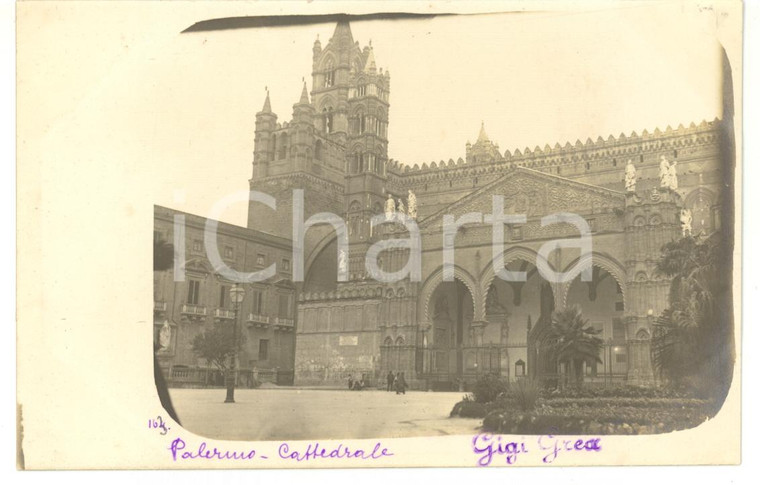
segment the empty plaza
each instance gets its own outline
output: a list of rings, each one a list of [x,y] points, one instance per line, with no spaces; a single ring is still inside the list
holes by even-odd
[[[461,399],[463,393],[449,392],[444,393],[414,392],[398,395],[394,392],[367,390],[362,391],[280,388],[267,389],[238,389],[235,393],[235,403],[224,403],[225,389],[171,389],[170,393],[183,428],[204,437],[216,439],[239,440],[360,439],[457,435],[471,435],[477,433],[482,419],[449,418],[449,414],[455,403]]]

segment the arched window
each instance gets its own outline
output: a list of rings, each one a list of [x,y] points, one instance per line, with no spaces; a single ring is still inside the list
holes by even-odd
[[[358,96],[361,97],[366,95],[366,85],[363,85],[363,84],[358,87]]]
[[[403,336],[398,336],[395,342],[395,344],[398,346],[404,345],[404,340]]]
[[[325,81],[324,86],[329,87],[333,86],[335,82],[335,72],[333,60],[331,59],[327,61],[325,68]]]
[[[359,117],[359,132],[360,134],[365,132],[367,119],[366,115],[362,113]]]
[[[384,340],[384,341],[383,345],[388,346],[392,346],[393,344],[393,339],[390,337],[386,337]]]
[[[314,152],[314,159],[318,161],[322,160],[322,142],[319,140],[316,141]]]

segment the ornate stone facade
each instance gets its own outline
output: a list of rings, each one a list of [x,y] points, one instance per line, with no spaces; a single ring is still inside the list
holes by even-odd
[[[513,379],[528,375],[552,379],[566,371],[549,358],[543,343],[552,311],[574,305],[580,306],[586,319],[601,330],[605,343],[601,364],[591,363],[584,370],[589,379],[639,383],[653,382],[648,346],[653,319],[667,304],[668,283],[653,271],[663,243],[681,236],[680,210],[687,207],[693,215],[692,234],[708,234],[720,227],[721,179],[719,120],[627,135],[500,152],[482,125],[476,143],[467,143],[465,159],[416,164],[387,159],[390,74],[377,67],[371,45],[360,49],[347,23],[339,23],[324,49],[318,39],[313,46],[312,91],[304,87],[289,122],[280,123],[270,107],[269,92],[256,120],[251,189],[269,194],[277,201],[277,211],[253,201],[249,207],[248,228],[288,239],[292,237],[292,189],[304,189],[304,219],[321,212],[335,213],[345,221],[349,239],[348,254],[338,255],[335,231],[328,223],[309,228],[305,237],[305,281],[298,284],[295,348],[295,382],[303,384],[342,384],[350,373],[376,383],[390,371],[404,372],[413,387],[450,389],[485,372],[495,372]],[[406,232],[390,224],[371,227],[370,218],[381,215],[390,220],[389,199],[413,206],[421,237],[421,280],[382,284],[369,277],[363,258],[374,242],[407,238]],[[550,240],[578,237],[578,228],[567,223],[542,225],[542,217],[560,212],[580,214],[592,232],[592,281],[547,282],[536,268],[539,249]],[[443,281],[443,215],[461,216],[475,211],[490,215],[494,196],[504,197],[504,214],[526,214],[525,223],[505,226],[503,261],[508,270],[526,272],[526,282],[507,282],[496,276],[490,222],[466,224],[456,233],[454,281]],[[579,251],[561,248],[550,253],[546,264],[555,271],[569,271],[578,263]],[[388,273],[405,267],[410,250],[399,248],[382,252],[377,264]],[[663,156],[674,163],[678,185],[660,186],[659,164]],[[347,282],[337,282],[338,263],[348,269]]]

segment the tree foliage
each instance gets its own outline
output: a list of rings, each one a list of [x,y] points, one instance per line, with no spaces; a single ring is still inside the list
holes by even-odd
[[[238,352],[242,347],[244,343],[244,336],[239,334],[236,341],[233,331],[233,324],[219,324],[197,335],[192,342],[192,348],[194,353],[207,361],[209,365],[213,365],[222,370],[227,370],[230,357],[236,349]]]
[[[164,271],[173,268],[173,255],[174,249],[172,244],[167,242],[162,239],[154,239],[153,262],[153,271]]]
[[[669,296],[670,306],[657,318],[652,343],[653,365],[668,384],[691,387],[703,394],[724,395],[730,385],[733,366],[733,329],[731,315],[731,272],[720,241],[717,235],[702,241],[692,237],[686,237],[663,245],[661,258],[657,265],[657,272],[672,278]]]
[[[597,336],[602,332],[601,330],[588,325],[588,320],[583,319],[580,309],[576,306],[561,311],[557,311],[552,314],[552,320],[548,335],[548,339],[551,351],[558,363],[567,363],[570,370],[570,374],[578,386],[582,383],[582,368],[583,362],[595,361],[601,363],[600,355],[603,345],[603,340]]]

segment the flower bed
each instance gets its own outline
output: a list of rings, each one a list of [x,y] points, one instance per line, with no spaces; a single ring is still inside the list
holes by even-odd
[[[574,407],[608,407],[617,408],[621,406],[637,408],[682,408],[703,407],[707,405],[708,401],[701,399],[689,398],[685,399],[675,398],[630,398],[610,397],[588,398],[574,398],[558,397],[547,399],[543,398],[539,400],[539,406],[546,406],[555,408]]]
[[[651,434],[691,428],[697,426],[711,417],[711,403],[705,400],[690,398],[642,398],[612,397],[584,398],[561,397],[539,398],[536,409],[523,413],[509,396],[504,396],[494,403],[499,408],[486,415],[483,425],[485,430],[498,433],[515,434]]]
[[[544,407],[528,413],[499,410],[491,412],[484,419],[483,428],[488,431],[504,434],[551,434],[555,435],[570,434],[652,434],[692,428],[708,419],[708,415],[702,408],[690,408],[686,409],[664,408],[620,407],[597,408],[589,407],[565,408]]]

